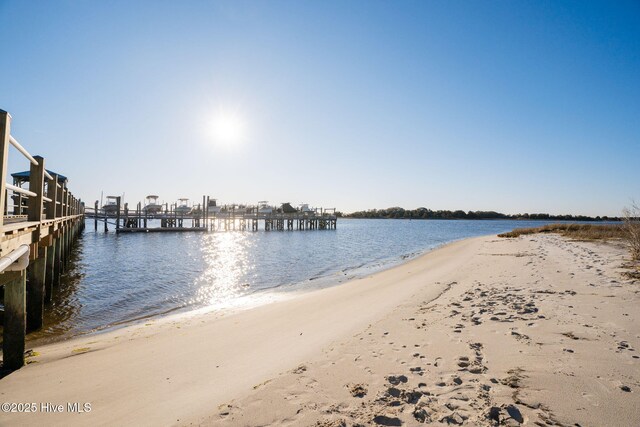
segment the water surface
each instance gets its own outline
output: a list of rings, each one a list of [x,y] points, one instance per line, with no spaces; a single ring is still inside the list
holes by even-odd
[[[231,306],[266,292],[284,292],[337,284],[346,280],[384,269],[432,248],[458,239],[503,232],[518,227],[538,226],[544,223],[539,221],[489,220],[413,220],[339,219],[337,230],[186,233],[117,233],[93,230],[93,222],[88,220],[86,229],[72,254],[71,269],[64,275],[62,285],[54,290],[53,302],[46,307],[45,327],[30,338],[64,338],[171,312],[209,307],[213,309]]]

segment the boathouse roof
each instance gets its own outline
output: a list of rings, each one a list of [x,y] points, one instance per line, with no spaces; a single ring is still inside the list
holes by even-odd
[[[22,171],[24,172],[19,172],[11,174],[12,177],[23,182],[28,182],[30,177],[30,171]],[[58,176],[58,181],[61,182],[65,182],[67,181],[67,177],[50,170],[47,169],[47,172],[52,176],[57,174]]]
[[[296,209],[292,207],[290,203],[286,202],[282,204],[282,209],[283,213],[296,213],[297,211]]]

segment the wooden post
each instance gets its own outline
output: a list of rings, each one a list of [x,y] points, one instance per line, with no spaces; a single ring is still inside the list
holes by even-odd
[[[63,271],[66,265],[67,257],[67,247],[66,243],[67,241],[67,224],[66,220],[61,223],[61,233],[60,238],[61,242],[60,251],[61,269],[61,273]],[[62,201],[62,217],[66,218],[68,214],[68,206],[69,194],[66,182],[65,182],[62,189],[63,189],[61,203]]]
[[[54,243],[54,257],[53,268],[54,272],[52,280],[53,285],[58,286],[60,283],[60,278],[62,271],[62,267],[61,263],[62,257],[62,232],[60,227],[56,233],[56,237]]]
[[[41,232],[39,225],[32,238],[32,243],[36,245],[36,257],[29,265],[27,269],[28,280],[27,299],[27,329],[31,331],[39,329],[42,325],[43,319],[45,288],[45,270],[46,248],[40,248],[38,244]],[[45,170],[44,165],[44,159],[39,156],[33,156],[38,165],[31,164],[29,183],[29,190],[37,194],[28,199],[28,221],[34,221],[41,222],[43,218],[44,174]]]
[[[98,227],[98,202],[96,199],[94,206],[94,230],[97,231]]]
[[[47,251],[47,247],[40,247],[36,242],[37,248],[37,258],[31,261],[27,269],[28,280],[27,297],[27,331],[34,331],[41,328],[43,323],[44,305],[45,297],[46,293],[45,288]]]
[[[47,196],[52,202],[45,202],[46,219],[55,219],[55,210],[57,198],[56,186],[57,181],[56,177],[52,177],[52,179],[47,179]]]
[[[24,271],[3,273],[15,275],[15,278],[5,285],[4,304],[3,351],[3,367],[12,370],[18,369],[24,365],[24,354],[26,330],[26,314],[25,310],[26,300],[26,276]]]
[[[203,203],[205,207],[203,213],[204,217],[204,221],[203,226],[205,229],[209,230],[209,214],[208,210],[210,198],[207,195]]]
[[[116,217],[116,230],[119,230],[120,226],[120,214],[121,202],[121,198],[119,195],[116,199],[117,208]]]
[[[45,301],[51,301],[52,295],[52,291],[54,282],[55,272],[54,265],[55,267],[55,257],[56,251],[55,238],[52,245],[48,247],[46,252],[45,275]]]
[[[9,139],[10,137],[10,128],[11,116],[5,110],[0,110],[0,156],[2,157],[0,160],[0,205],[4,209],[7,202],[7,194],[5,186],[6,182],[8,162],[8,151],[10,143]],[[0,229],[2,229],[4,216],[0,216]]]
[[[55,218],[58,218],[63,216],[63,191],[62,184],[59,188],[58,185],[58,176],[54,174],[54,179],[56,182],[55,188],[56,194],[56,201]]]
[[[66,183],[63,183],[61,191],[62,191],[61,200],[61,216],[66,218],[67,214],[67,199],[68,191],[66,187]]]

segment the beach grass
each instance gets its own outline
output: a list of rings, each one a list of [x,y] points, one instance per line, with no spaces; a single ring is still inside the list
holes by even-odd
[[[631,253],[632,259],[640,263],[640,207],[634,202],[630,208],[626,208],[623,212],[624,216],[624,226]]]
[[[513,238],[521,236],[542,233],[557,233],[569,238],[584,240],[600,240],[623,239],[627,239],[627,231],[624,224],[607,225],[583,224],[578,224],[573,223],[569,224],[551,224],[538,227],[524,228],[518,228],[506,233],[499,234],[498,237]]]
[[[538,227],[524,228],[518,228],[506,233],[499,234],[498,237],[511,238],[541,233],[556,233],[571,239],[591,241],[602,240],[620,240],[628,245],[631,258],[631,263],[630,267],[637,272],[640,270],[640,220],[638,215],[631,215],[625,212],[625,220],[619,224],[578,224],[574,223],[564,224],[551,224]],[[639,212],[636,207],[636,214]]]

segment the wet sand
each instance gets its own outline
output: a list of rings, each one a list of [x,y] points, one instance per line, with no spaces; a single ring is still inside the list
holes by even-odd
[[[625,251],[618,246],[569,241],[557,236],[528,236],[512,240],[484,237],[453,243],[395,268],[338,286],[311,292],[241,312],[166,318],[111,332],[38,347],[30,365],[0,380],[0,400],[7,402],[92,403],[89,413],[0,413],[0,425],[336,425],[415,425],[421,423],[474,425],[640,425],[639,404],[640,376],[638,308],[640,285],[621,276]]]

